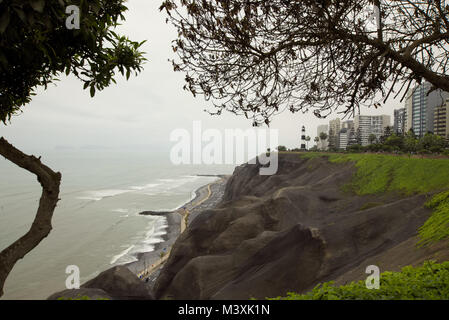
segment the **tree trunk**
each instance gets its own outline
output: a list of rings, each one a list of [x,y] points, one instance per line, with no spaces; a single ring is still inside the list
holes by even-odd
[[[0,298],[3,294],[3,288],[7,277],[18,260],[22,259],[25,255],[36,247],[43,239],[47,237],[52,228],[51,222],[54,210],[58,201],[61,174],[53,171],[48,167],[41,163],[40,159],[33,156],[26,155],[6,141],[2,136],[0,139],[0,154],[18,166],[36,175],[38,180],[42,187],[42,193],[36,215],[31,227],[27,233],[8,247],[0,252]]]

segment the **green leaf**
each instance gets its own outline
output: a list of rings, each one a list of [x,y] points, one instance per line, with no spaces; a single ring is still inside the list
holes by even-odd
[[[45,0],[30,0],[30,4],[32,8],[36,11],[40,13],[42,13],[45,6]]]
[[[8,10],[6,10],[0,18],[0,34],[3,34],[6,30],[9,24],[10,20],[10,15]]]
[[[22,22],[26,23],[27,19],[26,20],[26,16],[23,10],[19,8],[15,7],[14,8],[14,9],[17,14],[21,20]]]
[[[8,61],[5,55],[1,52],[0,53],[0,63],[4,65],[5,67],[8,66]]]
[[[91,85],[90,92],[91,97],[94,97],[95,95],[95,86],[93,85]]]

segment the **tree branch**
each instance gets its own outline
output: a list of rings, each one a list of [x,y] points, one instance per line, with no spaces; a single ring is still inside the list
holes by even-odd
[[[334,30],[344,39],[346,39],[367,44],[373,46],[381,51],[386,52],[386,56],[398,62],[403,66],[408,68],[416,75],[425,79],[438,88],[442,89],[445,91],[449,91],[449,77],[437,73],[431,70],[415,59],[411,55],[406,53],[400,54],[385,43],[376,39],[371,39],[364,35],[360,35],[352,34],[343,30]],[[439,37],[448,37],[448,33],[444,34],[440,34]],[[422,44],[430,38],[422,40]]]
[[[3,294],[3,289],[6,279],[16,263],[37,246],[43,239],[47,237],[52,228],[51,222],[54,210],[59,199],[58,197],[61,178],[61,174],[53,171],[48,167],[41,163],[40,159],[25,154],[13,146],[2,137],[0,139],[0,154],[18,166],[36,175],[39,182],[43,188],[37,212],[31,227],[27,233],[8,247],[0,252],[0,298]]]

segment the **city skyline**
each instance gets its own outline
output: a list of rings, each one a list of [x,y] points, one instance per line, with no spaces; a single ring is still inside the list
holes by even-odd
[[[360,133],[361,135],[361,145],[365,146],[369,144],[368,140],[370,135],[375,135],[377,140],[383,135],[386,127],[390,127],[392,133],[399,134],[405,134],[412,129],[417,136],[421,137],[430,132],[444,137],[449,139],[449,93],[439,89],[428,93],[431,89],[431,84],[426,81],[422,84],[418,85],[408,91],[402,107],[393,109],[393,115],[387,114],[380,114],[374,115],[360,114],[354,117],[353,120],[346,120],[347,123],[353,121],[355,128],[353,132],[344,129],[343,123],[340,118],[330,119],[328,123],[317,126],[316,136],[320,137],[320,132],[326,132],[329,136],[326,143],[320,140],[316,145],[319,149],[326,149],[328,145],[335,146],[339,149],[345,149],[349,142],[351,133],[353,136],[359,127],[363,128]],[[343,133],[343,143],[339,142]]]

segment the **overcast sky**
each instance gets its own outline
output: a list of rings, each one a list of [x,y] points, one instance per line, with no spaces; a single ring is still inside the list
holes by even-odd
[[[198,120],[202,121],[203,128],[216,128],[220,130],[238,128],[251,128],[251,121],[231,114],[224,114],[219,117],[211,116],[202,110],[210,107],[201,96],[195,98],[188,92],[182,90],[184,74],[174,72],[168,59],[174,58],[170,43],[176,36],[174,28],[165,22],[165,13],[157,10],[163,0],[130,0],[128,4],[129,10],[126,14],[126,21],[119,31],[136,41],[148,40],[143,49],[149,61],[145,65],[145,70],[137,77],[131,77],[129,81],[119,78],[116,85],[112,85],[102,92],[98,92],[94,99],[90,98],[88,90],[82,90],[82,83],[71,76],[62,76],[56,86],[50,86],[47,90],[39,89],[33,101],[23,109],[23,113],[13,118],[9,126],[0,125],[0,134],[23,151],[62,146],[77,148],[85,146],[99,146],[115,148],[130,147],[139,147],[164,148],[175,143],[169,141],[170,132],[177,128],[184,128],[191,131],[193,121]],[[286,112],[274,118],[271,127],[279,130],[279,143],[290,148],[299,147],[300,126],[305,125],[312,140],[316,135],[316,127],[338,116],[336,114],[325,119],[318,119],[310,112],[306,114],[293,114]],[[386,114],[393,115],[393,109],[401,107],[398,102],[392,101],[379,110],[367,109],[362,110],[362,114]]]

